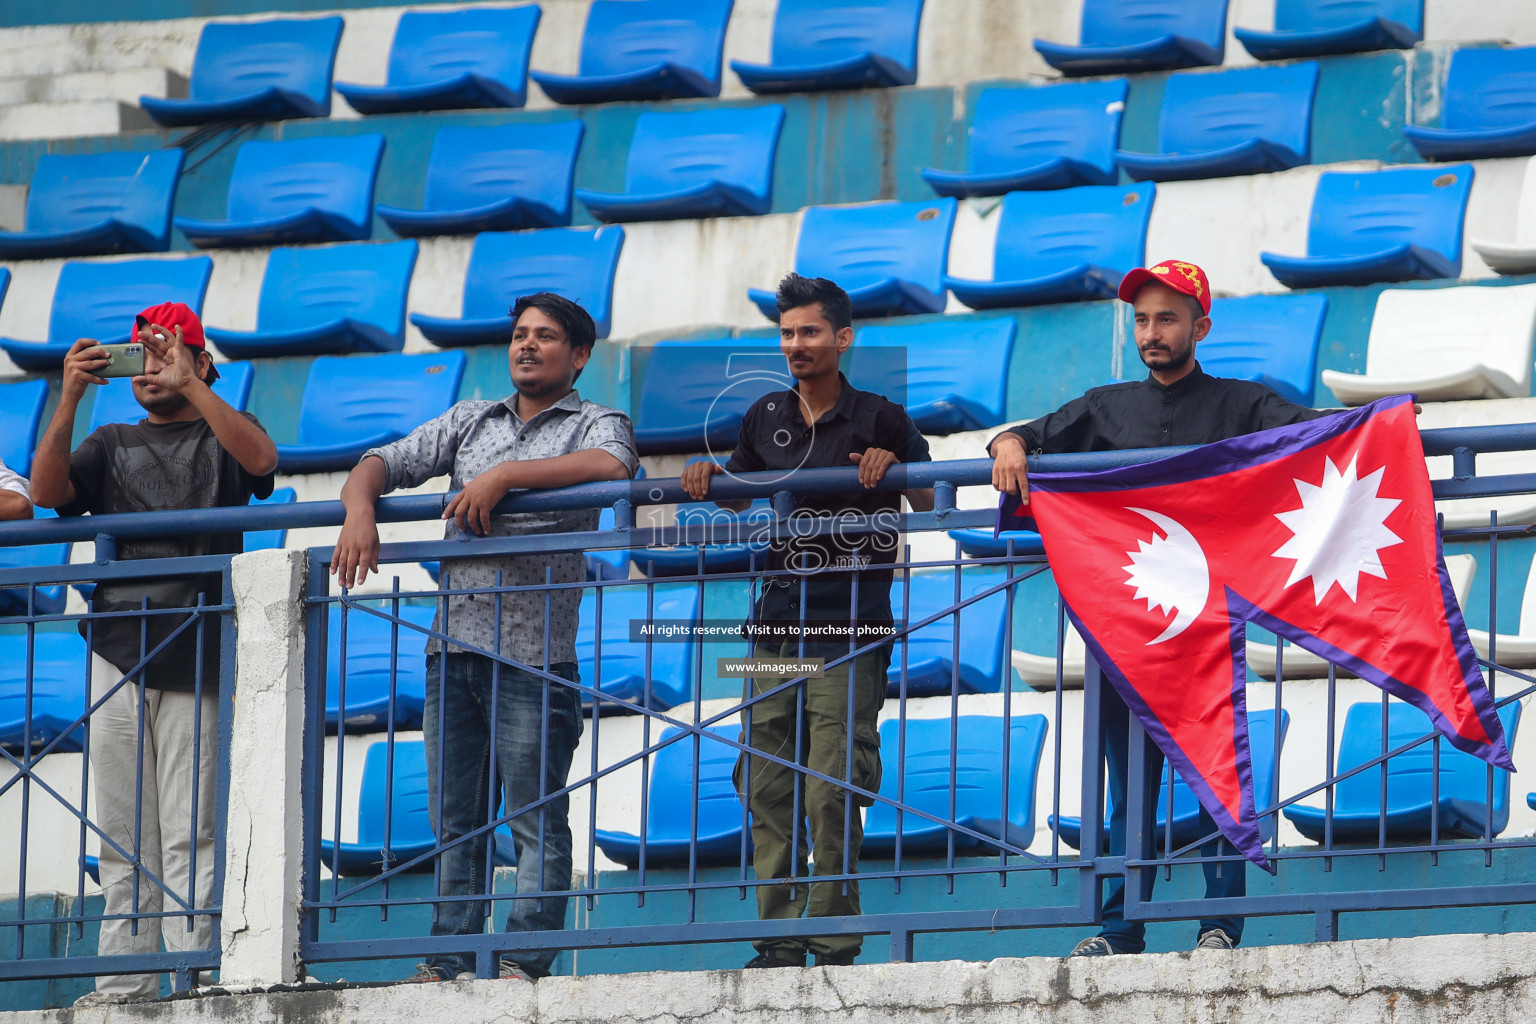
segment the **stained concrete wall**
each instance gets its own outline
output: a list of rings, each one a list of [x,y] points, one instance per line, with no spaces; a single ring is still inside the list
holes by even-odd
[[[1270,1024],[1411,1024],[1529,1021],[1536,1005],[1536,936],[1527,934],[1442,936],[1117,957],[1100,960],[1041,958],[777,970],[668,973],[545,979],[535,983],[484,981],[236,995],[185,1000],[145,1007],[0,1013],[0,1024],[91,1024],[128,1019],[176,1024],[237,1020],[258,1024],[334,1021],[405,1022],[444,1020],[475,1024],[514,1020],[540,1024],[902,1024],[1103,1024],[1107,1021]]]

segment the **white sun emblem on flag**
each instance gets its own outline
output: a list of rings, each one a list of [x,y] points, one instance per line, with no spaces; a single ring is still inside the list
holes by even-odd
[[[1320,605],[1335,583],[1355,602],[1361,574],[1387,579],[1379,551],[1403,541],[1383,524],[1402,501],[1377,495],[1384,473],[1384,466],[1361,479],[1354,457],[1342,472],[1330,458],[1326,460],[1321,485],[1294,479],[1303,507],[1274,515],[1294,534],[1273,555],[1295,560],[1286,588],[1310,576],[1315,602]]]

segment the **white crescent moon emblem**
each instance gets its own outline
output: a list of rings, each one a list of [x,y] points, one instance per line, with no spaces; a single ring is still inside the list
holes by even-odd
[[[1156,607],[1175,616],[1161,634],[1146,644],[1151,646],[1178,636],[1196,619],[1207,603],[1210,590],[1210,576],[1207,560],[1198,542],[1188,529],[1167,515],[1146,509],[1126,507],[1131,511],[1143,516],[1163,531],[1165,537],[1154,534],[1150,540],[1138,541],[1138,550],[1126,552],[1132,563],[1124,567],[1130,576],[1125,585],[1136,587],[1135,600],[1146,600],[1150,611]]]

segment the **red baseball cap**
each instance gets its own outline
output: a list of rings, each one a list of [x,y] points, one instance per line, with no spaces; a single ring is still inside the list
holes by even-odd
[[[1209,284],[1206,274],[1200,267],[1191,263],[1174,260],[1165,260],[1149,268],[1136,268],[1126,274],[1119,286],[1118,296],[1123,302],[1133,302],[1136,294],[1145,283],[1156,281],[1196,299],[1205,314],[1209,315],[1211,304],[1211,296]]]
[[[140,328],[147,324],[153,324],[171,330],[180,327],[183,345],[206,351],[206,341],[203,326],[197,314],[182,302],[167,302],[146,309],[136,315],[132,335],[136,340]],[[209,384],[219,376],[216,367],[210,367]]]

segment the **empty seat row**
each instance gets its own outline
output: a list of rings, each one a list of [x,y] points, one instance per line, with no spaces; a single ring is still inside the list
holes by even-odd
[[[1224,60],[1229,0],[1084,0],[1077,45],[1035,40],[1035,48],[1047,63],[1068,75],[1096,75],[1217,65]],[[1423,37],[1423,0],[1276,0],[1273,30],[1234,28],[1234,33],[1252,55],[1263,61],[1412,46]]]
[[[1289,65],[1173,75],[1167,79],[1158,122],[1158,149],[1154,154],[1119,149],[1120,126],[1129,85],[1124,79],[1039,86],[1004,86],[985,89],[977,96],[968,130],[967,170],[923,169],[923,177],[939,195],[962,197],[1002,194],[1014,190],[1114,184],[1120,170],[1134,180],[1168,181],[1272,172],[1309,163],[1313,105],[1319,73],[1315,61]],[[1439,126],[1406,125],[1403,133],[1425,158],[1435,160],[1503,157],[1536,153],[1536,46],[1510,49],[1470,48],[1457,51],[1450,59]]]
[[[1114,182],[1119,167],[1137,180],[1174,180],[1281,170],[1308,162],[1317,64],[1171,76],[1164,93],[1157,154],[1117,149],[1127,85],[1123,80],[1044,87],[992,88],[981,92],[969,132],[968,171],[926,170],[922,174],[941,196],[966,196]],[[579,189],[574,193],[600,221],[650,220],[767,213],[771,205],[774,162],[785,110],[772,106],[680,112],[645,112],[636,121],[622,194]],[[385,144],[382,134],[247,142],[237,151],[223,220],[175,217],[174,224],[194,246],[209,247],[357,240],[372,236],[373,187]],[[573,180],[583,125],[575,122],[441,129],[429,154],[423,208],[376,207],[395,233],[405,236],[567,225],[571,220]],[[168,249],[172,208],[183,155],[177,150],[41,157],[28,196],[25,231],[0,233],[0,257],[23,258]],[[1518,50],[1463,50],[1452,59],[1442,128],[1404,129],[1429,156],[1494,156],[1536,151],[1535,47]]]
[[[593,0],[588,9],[576,75],[529,71],[529,55],[542,12],[537,4],[453,11],[407,11],[399,18],[383,84],[335,83],[336,89],[362,114],[524,105],[529,74],[553,101],[572,104],[719,96],[725,35],[733,0]],[[148,114],[164,126],[329,116],[334,61],[345,22],[334,17],[206,24],[198,41],[186,99],[140,98]],[[780,0],[775,16],[770,64],[731,63],[743,83],[755,93],[770,93],[908,85],[916,80],[918,29],[923,0],[894,0],[878,5],[818,0]]]
[[[579,120],[550,124],[441,129],[429,154],[423,208],[409,209],[373,203],[374,185],[386,141],[381,134],[247,142],[238,148],[228,187],[225,218],[218,220],[171,215],[182,158],[182,150],[41,157],[28,194],[25,231],[0,233],[0,258],[33,258],[168,250],[172,222],[193,246],[205,248],[364,240],[371,237],[375,211],[397,234],[405,237],[570,225],[573,181],[583,126]],[[629,152],[624,193],[576,189],[574,194],[602,221],[760,215],[771,207],[774,160],[785,110],[777,104],[754,108],[726,108],[678,113],[646,112],[638,118]]]
[[[208,325],[207,335],[225,357],[243,358],[350,352],[398,352],[404,344],[405,311],[419,247],[415,239],[389,243],[355,243],[315,248],[274,248],[268,256],[260,292],[255,331],[239,331]],[[411,313],[411,319],[433,343],[446,347],[510,341],[512,324],[506,312],[519,295],[552,290],[582,304],[594,318],[600,339],[610,332],[613,282],[625,234],[620,226],[598,229],[558,229],[521,233],[488,233],[478,237],[468,265],[461,319]],[[43,372],[57,368],[75,339],[124,340],[135,313],[160,301],[181,301],[200,314],[213,264],[209,257],[100,263],[68,262],[61,268],[54,292],[46,341],[0,338],[0,346],[22,370]]]
[[[523,106],[530,73],[551,99],[564,104],[720,95],[724,42],[733,0],[595,0],[588,9],[576,75],[529,71],[529,56],[541,13],[538,5],[459,11],[407,11],[399,18],[383,84],[336,83],[336,88],[360,113]],[[206,24],[198,42],[187,99],[141,98],[144,108],[162,125],[329,116],[333,66],[344,22],[336,17]],[[922,0],[894,0],[880,5],[814,0],[779,0],[775,14],[769,64],[730,62],[745,87],[759,93],[898,86],[915,83]],[[1228,0],[1085,0],[1078,45],[1035,41],[1042,58],[1067,74],[1099,74],[1220,64],[1224,55]],[[1261,60],[1412,46],[1422,36],[1423,0],[1276,0],[1274,31],[1236,29],[1239,39]]]

